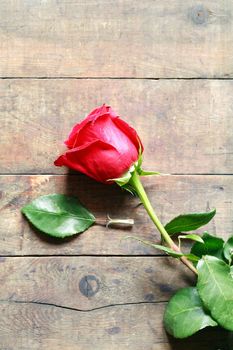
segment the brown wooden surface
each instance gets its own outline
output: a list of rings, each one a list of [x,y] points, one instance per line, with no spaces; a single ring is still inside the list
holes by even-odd
[[[115,350],[122,349],[139,350],[143,349],[156,350],[197,350],[218,349],[226,349],[227,339],[226,332],[213,330],[206,331],[192,337],[185,341],[176,340],[171,338],[167,339],[161,319],[164,311],[164,303],[154,304],[146,304],[126,305],[109,307],[91,312],[82,312],[74,310],[69,310],[51,305],[39,305],[36,303],[15,303],[10,301],[0,303],[0,308],[1,316],[0,320],[1,336],[1,345],[3,349],[12,349],[26,350],[30,349],[43,350],[51,349],[62,350],[66,349],[73,350],[93,349],[98,350]]]
[[[170,258],[162,257],[157,258],[157,265],[154,264],[154,258],[134,257],[130,259],[126,257],[113,257],[110,259],[106,257],[26,257],[22,259],[18,257],[5,258],[1,258],[0,262],[1,280],[5,288],[1,288],[0,293],[0,301],[25,302],[35,302],[49,304],[53,304],[77,309],[81,311],[89,311],[106,307],[113,305],[134,303],[135,304],[150,302],[166,302],[177,289],[194,283],[193,274],[177,261],[173,262]],[[166,266],[166,274],[163,273]]]
[[[182,212],[217,209],[217,214],[212,222],[204,228],[225,238],[233,234],[233,138],[233,96],[233,5],[231,0],[207,0],[203,2],[177,0],[113,1],[97,0],[85,1],[49,0],[11,1],[3,0],[0,4],[0,194],[1,202],[0,243],[0,350],[232,350],[227,334],[219,329],[205,330],[186,340],[176,340],[166,334],[162,321],[165,306],[171,295],[179,288],[193,283],[193,278],[188,270],[177,261],[172,261],[158,252],[133,241],[121,239],[130,234],[159,242],[159,236],[137,199],[113,186],[103,186],[81,175],[66,175],[67,169],[53,167],[53,161],[63,149],[62,143],[73,125],[84,117],[92,109],[104,102],[111,105],[127,121],[136,128],[144,143],[144,167],[173,175],[144,179],[146,189],[159,216],[164,223]],[[135,225],[131,231],[118,228],[107,229],[102,225],[95,225],[83,234],[68,240],[51,240],[31,227],[20,212],[21,207],[37,196],[53,192],[76,194],[102,223],[108,213],[113,217],[130,217],[135,219]]]
[[[1,80],[0,85],[1,108],[0,112],[1,123],[0,136],[1,140],[0,157],[0,171],[4,173],[63,173],[68,171],[64,168],[57,168],[52,164],[63,148],[62,144],[74,124],[79,121],[95,107],[105,102],[111,104],[115,110],[137,129],[145,146],[144,161],[144,168],[159,170],[166,173],[229,174],[233,173],[233,143],[232,132],[233,128],[232,105],[233,85],[232,81],[208,80],[165,80],[160,81],[136,80],[24,80]]]
[[[0,184],[2,191],[2,202],[0,226],[0,254],[5,255],[86,255],[90,254],[105,255],[138,255],[157,254],[161,253],[132,240],[122,241],[123,238],[130,234],[146,239],[160,241],[160,237],[142,206],[138,206],[139,200],[122,191],[118,187],[99,184],[83,176],[71,175],[67,177],[63,175],[35,175],[27,176],[0,176]],[[226,238],[233,233],[233,210],[232,206],[233,188],[233,176],[182,176],[156,176],[144,179],[145,187],[158,214],[164,224],[177,215],[184,212],[205,211],[217,207],[217,215],[209,224],[198,231],[202,232],[206,229],[213,234],[218,234]],[[51,239],[35,230],[23,217],[20,211],[21,207],[36,197],[50,193],[64,193],[78,196],[83,203],[93,212],[98,221],[104,221],[107,213],[114,218],[124,218],[129,217],[135,219],[135,224],[132,230],[124,230],[117,228],[107,229],[102,225],[94,225],[86,232],[72,239],[62,241]]]
[[[181,264],[172,262],[167,258],[156,258],[157,264],[154,258],[97,258],[54,257],[50,258],[2,258],[0,264],[1,282],[5,286],[0,291],[0,310],[1,348],[15,349],[15,341],[14,334],[17,334],[17,349],[70,349],[74,350],[81,349],[147,349],[164,350],[205,349],[209,346],[221,345],[226,342],[226,336],[224,332],[218,333],[211,331],[207,333],[211,340],[207,339],[206,334],[200,334],[184,342],[178,341],[167,337],[163,327],[162,320],[165,302],[177,288],[191,284],[193,279],[190,273],[186,273],[185,269]]]
[[[0,75],[6,77],[38,77],[61,76],[90,77],[170,77],[232,77],[233,65],[232,59],[233,49],[232,0],[206,0],[202,2],[191,0],[173,0],[159,1],[147,0],[140,2],[133,0],[113,0],[73,1],[67,0],[57,1],[53,0],[17,1],[1,0],[0,21],[1,25],[0,38],[1,46]]]

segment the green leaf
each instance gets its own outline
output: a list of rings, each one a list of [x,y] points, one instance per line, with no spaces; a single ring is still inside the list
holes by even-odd
[[[209,234],[205,232],[202,237],[204,244],[198,242],[194,244],[191,250],[191,253],[195,254],[197,256],[201,257],[205,255],[208,255],[215,256],[221,259],[222,258],[223,246],[224,242],[223,239]]]
[[[177,338],[185,338],[190,336],[202,329],[209,326],[217,326],[217,323],[204,311],[203,307],[202,302],[195,287],[191,287],[187,288],[184,288],[178,291],[170,300],[166,308],[164,316],[164,322],[167,332]]]
[[[231,236],[224,245],[223,250],[224,257],[225,257],[227,261],[231,264],[233,257],[233,236]]]
[[[183,254],[183,256],[184,256],[189,260],[195,262],[197,262],[201,259],[199,257],[195,255],[190,253],[191,254]]]
[[[231,270],[229,266],[223,261],[215,257],[211,256],[205,256],[198,262],[197,266],[198,274],[197,289],[205,307],[209,310],[212,317],[223,327],[229,330],[233,331],[233,279],[231,275]]]
[[[185,254],[181,252],[177,252],[168,247],[152,243],[153,242],[143,240],[134,236],[128,236],[123,239],[133,239],[138,241],[146,245],[150,246],[154,248],[165,252],[169,255],[175,258],[179,258],[183,256],[187,257],[190,260],[194,261],[198,261],[199,259],[199,258],[192,254]]]
[[[168,223],[166,224],[165,228],[167,232],[171,235],[177,233],[191,231],[197,229],[202,226],[208,223],[214,216],[216,212],[216,209],[212,210],[212,211],[204,213],[190,213],[181,215],[175,218]]]
[[[178,258],[185,255],[179,252],[174,251],[171,249],[165,246],[155,244],[149,241],[146,241],[141,239],[134,236],[128,236],[123,239],[133,239],[138,241],[144,244],[152,247],[156,249],[161,250],[165,252],[171,256],[175,258]]]
[[[188,234],[186,235],[180,235],[179,234],[178,239],[188,239],[199,242],[203,244],[204,242],[202,238],[198,235],[194,234]]]
[[[230,266],[230,272],[232,279],[233,277],[233,266]]]
[[[84,207],[81,204],[77,198],[60,194],[51,194],[49,195],[41,196],[31,202],[22,208],[22,212],[35,227],[41,231],[55,237],[63,238],[69,236],[85,231],[88,228],[95,222],[95,217]]]

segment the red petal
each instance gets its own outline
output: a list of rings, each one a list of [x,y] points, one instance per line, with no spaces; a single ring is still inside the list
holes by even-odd
[[[116,124],[118,128],[122,130],[122,132],[124,132],[135,146],[138,152],[139,152],[139,148],[141,147],[141,152],[143,152],[144,148],[142,143],[136,131],[136,130],[123,120],[119,118],[115,118],[113,122]]]
[[[74,126],[68,138],[65,142],[68,148],[72,148],[76,147],[76,142],[78,138],[79,133],[83,128],[85,125],[91,122],[95,122],[98,118],[105,115],[109,115],[112,118],[116,118],[117,116],[110,106],[105,106],[105,104],[102,105],[102,106],[95,109],[83,120],[79,123]]]
[[[100,182],[109,183],[107,180],[114,178],[120,177],[123,173],[127,171],[132,164],[133,163],[131,158],[124,157],[112,146],[100,140],[97,140],[84,146],[75,148],[66,152],[55,161],[55,165],[61,166],[64,165],[75,170],[83,173],[91,177]]]

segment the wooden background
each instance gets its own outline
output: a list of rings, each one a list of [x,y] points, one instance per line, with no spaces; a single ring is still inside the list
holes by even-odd
[[[195,350],[231,350],[225,331],[205,330],[185,341],[176,340],[166,334],[162,322],[164,308],[171,295],[179,288],[193,283],[193,277],[186,268],[155,251],[132,241],[120,241],[130,232],[97,225],[78,237],[60,242],[50,239],[33,229],[21,215],[20,209],[24,204],[40,195],[56,192],[76,194],[89,209],[101,220],[109,213],[113,217],[133,217],[136,224],[130,233],[143,238],[159,241],[159,236],[138,201],[114,186],[104,186],[78,174],[68,174],[66,169],[53,167],[53,161],[63,148],[62,143],[73,125],[80,120],[95,107],[104,103],[110,104],[122,117],[136,128],[145,146],[144,168],[159,170],[168,175],[144,179],[144,184],[161,220],[165,223],[175,215],[184,212],[217,208],[217,217],[206,227],[212,235],[216,233],[226,238],[233,233],[233,141],[232,137],[233,125],[233,4],[231,0],[156,0],[72,0],[0,0],[0,138],[1,142],[0,153],[1,215],[0,229],[0,350],[7,350]]]

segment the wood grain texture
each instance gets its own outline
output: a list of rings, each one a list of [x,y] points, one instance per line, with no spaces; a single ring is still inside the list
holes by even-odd
[[[82,311],[93,311],[100,308],[109,307],[112,305],[164,302],[168,301],[173,294],[180,288],[194,284],[194,275],[176,260],[171,259],[167,257],[136,257],[129,258],[125,257],[69,257],[13,257],[0,259],[0,276],[1,282],[0,301],[31,302],[57,305],[61,307],[72,308]]]
[[[53,161],[63,149],[61,145],[72,127],[94,108],[103,103],[110,104],[122,117],[136,128],[145,146],[145,169],[183,175],[148,178],[143,182],[163,224],[179,213],[193,211],[204,211],[216,207],[217,215],[205,229],[226,238],[233,233],[233,208],[232,204],[233,186],[233,125],[233,80],[207,80],[203,78],[233,78],[233,4],[231,0],[207,0],[202,3],[191,0],[144,1],[104,0],[78,1],[62,0],[2,0],[0,15],[0,78],[8,77],[12,79],[0,79],[0,197],[1,201],[0,240],[0,350],[217,350],[230,350],[232,346],[225,331],[219,329],[205,330],[187,340],[177,341],[166,334],[162,321],[165,304],[178,288],[193,284],[193,276],[182,264],[165,256],[149,257],[162,254],[134,241],[121,239],[130,234],[157,242],[160,238],[138,200],[114,186],[104,186],[80,175],[68,174],[66,168],[54,168]],[[55,192],[76,195],[95,215],[99,223],[83,234],[70,239],[61,240],[51,239],[34,229],[19,212],[22,206],[38,196]],[[118,228],[106,229],[103,223],[107,214],[113,217],[135,218],[135,225],[131,231]],[[184,80],[179,78],[200,78],[202,80]]]
[[[85,349],[90,350],[142,350],[197,350],[210,350],[221,349],[227,349],[227,333],[220,330],[207,330],[186,340],[179,341],[166,336],[161,319],[164,311],[164,304],[140,305],[125,305],[98,310],[84,313],[72,310],[68,310],[51,306],[32,304],[27,303],[23,304],[19,304],[12,302],[4,302],[0,304],[1,319],[0,320],[0,338],[2,349],[13,350],[45,350],[49,349],[58,350],[81,350]]]
[[[45,1],[38,0],[30,1],[2,0],[1,4],[0,21],[1,25],[0,36],[1,49],[0,70],[0,75],[6,77],[22,76],[27,77],[73,76],[78,77],[225,77],[232,76],[233,68],[232,56],[233,52],[233,26],[232,17],[233,5],[231,0],[205,0],[202,4],[192,0],[175,0],[159,1],[147,0],[137,3],[133,0],[124,1],[104,0],[82,1],[57,0]]]
[[[67,177],[63,175],[54,176],[50,175],[30,176],[0,176],[0,182],[2,201],[0,229],[0,255],[7,255],[86,255],[90,254],[105,255],[141,255],[161,253],[132,240],[122,241],[125,236],[132,235],[159,242],[160,237],[142,206],[138,206],[138,199],[125,192],[121,191],[119,187],[102,185],[91,180],[84,176],[71,175]],[[211,233],[226,237],[233,233],[233,209],[232,204],[233,176],[224,176],[157,176],[144,179],[145,187],[158,215],[164,224],[176,215],[186,212],[205,211],[214,207],[217,208],[217,215],[209,224],[198,231],[202,232],[207,229]],[[114,229],[107,229],[101,225],[94,225],[86,232],[72,239],[62,240],[51,239],[32,228],[20,212],[22,206],[38,196],[56,192],[77,195],[86,207],[90,209],[98,219],[105,220],[107,213],[114,218],[124,218],[129,217],[135,219],[135,224],[132,230]]]
[[[232,101],[233,87],[233,81],[205,80],[165,80],[160,81],[140,80],[65,80],[0,80],[0,119],[1,123],[0,136],[1,141],[0,154],[0,173],[65,173],[68,169],[55,167],[53,162],[63,150],[63,143],[74,124],[80,121],[95,107],[105,102],[111,105],[122,117],[136,128],[145,146],[144,161],[144,167],[166,173],[233,174],[233,105]]]
[[[60,350],[104,349],[173,350],[195,349],[208,350],[226,343],[226,333],[219,330],[206,330],[188,340],[178,341],[167,336],[164,330],[162,321],[165,302],[176,289],[190,283],[190,274],[183,271],[184,267],[175,262],[171,262],[169,258],[85,258],[54,257],[50,258],[14,258],[0,259],[0,278],[1,282],[0,297],[0,341],[2,349],[33,350],[53,349]],[[17,342],[13,335],[17,334]],[[165,265],[167,269],[163,274]]]

